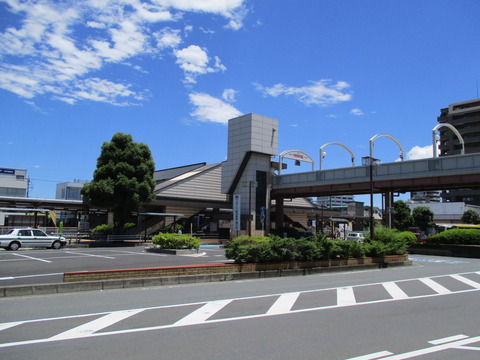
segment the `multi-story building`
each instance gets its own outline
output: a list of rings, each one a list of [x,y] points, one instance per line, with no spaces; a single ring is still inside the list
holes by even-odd
[[[4,168],[0,168],[0,196],[19,197],[28,197],[28,183],[27,170],[20,169]]]
[[[60,183],[56,185],[56,199],[71,200],[82,200],[81,190],[88,181],[75,179],[74,182],[66,182]]]
[[[448,108],[441,109],[441,113],[438,118],[438,122],[452,125],[458,130],[464,141],[464,147],[465,153],[475,153],[480,152],[480,99],[473,100],[450,104]],[[449,129],[445,127],[439,128],[440,136],[440,156],[457,155],[461,153],[461,143],[454,133]],[[442,197],[444,201],[453,202],[464,202],[468,204],[480,205],[480,190],[476,189],[465,189],[463,190],[454,190],[442,193]]]
[[[316,202],[317,206],[328,208],[341,207],[347,207],[348,205],[349,204],[354,202],[354,195],[344,195],[342,196],[327,196],[317,197],[317,201]]]

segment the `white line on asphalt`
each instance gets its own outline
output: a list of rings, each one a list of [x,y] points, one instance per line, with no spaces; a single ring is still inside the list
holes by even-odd
[[[68,253],[87,256],[94,257],[96,257],[110,259],[115,259],[115,257],[104,256],[100,255],[89,254],[77,252],[66,251],[66,253]]]
[[[37,258],[28,256],[26,255],[14,253],[12,255],[18,256],[26,258],[33,260],[49,263],[51,263],[51,261]]]
[[[385,356],[392,355],[394,354],[388,351],[380,351],[382,352],[378,352],[370,354],[352,358],[346,359],[347,360],[371,360],[378,359]]]
[[[418,280],[422,281],[425,285],[426,285],[435,291],[440,294],[446,294],[451,293],[451,291],[433,280],[429,278],[422,278]]]
[[[457,274],[455,275],[451,275],[451,277],[460,281],[474,288],[479,289],[480,289],[480,283],[478,283],[474,281]]]
[[[461,334],[457,335],[444,338],[434,340],[427,342],[433,345],[438,345],[448,343],[454,341],[461,340],[467,338],[468,338],[468,336]]]
[[[382,284],[384,288],[385,288],[392,298],[397,300],[410,298],[409,297],[395,282],[388,282]]]
[[[280,296],[270,308],[267,312],[268,315],[279,314],[289,312],[295,303],[300,294],[300,292],[296,292],[292,293],[287,293],[280,295]]]
[[[208,302],[203,306],[181,319],[176,322],[175,325],[180,326],[198,324],[206,321],[210,317],[227,305],[233,300],[223,300]]]
[[[340,306],[348,306],[355,305],[356,301],[353,289],[352,287],[347,287],[343,288],[338,288],[337,291],[337,305]]]
[[[117,311],[104,316],[100,318],[66,331],[62,333],[56,335],[50,338],[52,341],[86,337],[88,337],[95,332],[105,328],[127,318],[137,314],[143,311],[143,309],[134,309],[136,310]]]
[[[12,276],[8,277],[0,278],[0,280],[11,280],[24,278],[39,277],[54,276],[59,275],[63,275],[63,273],[50,273],[48,274],[38,274],[28,275],[16,276]]]

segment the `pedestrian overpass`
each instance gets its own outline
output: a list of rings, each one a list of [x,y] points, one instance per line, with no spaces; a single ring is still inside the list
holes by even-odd
[[[456,155],[407,161],[400,161],[392,163],[382,163],[375,165],[361,166],[279,175],[273,177],[271,196],[276,199],[357,194],[382,193],[402,193],[416,191],[461,189],[470,188],[480,188],[480,153]]]

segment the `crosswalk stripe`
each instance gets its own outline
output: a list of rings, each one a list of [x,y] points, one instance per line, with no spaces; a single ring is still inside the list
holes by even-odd
[[[473,287],[473,288],[480,289],[480,283],[478,283],[463,276],[456,274],[455,275],[451,275],[451,277],[464,283]]]
[[[433,280],[429,278],[421,278],[419,280],[432,289],[439,294],[448,294],[452,292],[446,288]]]
[[[410,297],[394,282],[388,282],[382,284],[383,286],[387,291],[393,299],[406,299]]]
[[[145,309],[137,309],[135,310],[130,310],[114,312],[69,330],[51,337],[50,340],[61,340],[84,337],[87,337],[96,332],[107,327],[127,318],[137,314],[143,311]]]
[[[337,289],[337,305],[340,306],[344,306],[355,305],[356,303],[355,295],[354,294],[353,287],[344,287],[346,288],[341,288]]]
[[[286,313],[290,311],[292,307],[295,303],[300,294],[300,292],[296,292],[294,293],[290,293],[282,294],[275,302],[270,308],[267,312],[267,315],[280,314]]]
[[[189,325],[198,324],[203,322],[227,305],[233,300],[220,300],[218,301],[214,301],[206,303],[206,304],[183,318],[179,320],[174,324],[178,326],[183,325]]]

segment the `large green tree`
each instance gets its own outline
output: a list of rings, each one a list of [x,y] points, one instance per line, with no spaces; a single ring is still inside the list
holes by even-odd
[[[469,210],[465,211],[462,217],[462,221],[467,224],[480,224],[480,214],[473,210]]]
[[[432,222],[434,217],[434,213],[430,210],[430,208],[423,206],[418,206],[413,209],[412,214],[413,219],[416,226],[418,226],[421,230],[425,231],[430,223]]]
[[[413,220],[410,208],[406,202],[399,200],[394,202],[394,227],[400,231],[404,231],[408,229],[413,224]]]
[[[133,142],[132,135],[120,133],[114,134],[110,142],[104,142],[101,148],[101,153],[97,160],[97,168],[93,175],[93,181],[85,185],[82,190],[82,194],[87,205],[107,208],[114,213],[114,231],[118,234],[123,232],[124,224],[130,219],[132,211],[138,210],[138,205],[142,202],[149,202],[155,198],[154,191],[155,183],[153,177],[155,166],[149,147],[142,143]]]

